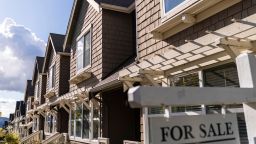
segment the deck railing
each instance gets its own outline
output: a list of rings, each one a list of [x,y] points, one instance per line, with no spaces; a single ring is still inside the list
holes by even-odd
[[[35,132],[26,137],[21,140],[21,144],[40,144],[40,143],[42,140],[43,136],[43,132],[42,131],[38,131],[36,132]]]
[[[42,143],[40,144],[46,144],[53,143],[56,144],[54,143],[59,144],[66,144],[67,142],[66,135],[67,137],[67,135],[63,133],[58,133],[58,132],[54,134],[47,138],[46,140],[42,141]]]

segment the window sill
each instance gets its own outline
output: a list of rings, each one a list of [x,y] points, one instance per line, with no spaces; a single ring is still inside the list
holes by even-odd
[[[50,89],[48,93],[45,94],[44,97],[49,99],[50,98],[54,96],[55,96],[55,92],[53,87],[52,89]]]
[[[94,144],[98,144],[98,140],[94,139],[92,140],[79,138],[72,136],[70,136],[70,141],[78,142],[79,143],[83,143]]]
[[[68,83],[72,84],[76,84],[76,85],[82,82],[83,81],[87,80],[88,79],[92,76],[92,73],[87,71],[89,69],[87,68],[85,69],[84,69],[80,72],[78,73],[68,81],[70,82]]]
[[[150,32],[156,40],[157,39],[162,40],[167,38],[197,23],[202,21],[211,16],[235,4],[241,1],[242,0],[231,0],[233,1],[227,0],[204,0],[200,1],[196,0],[193,0],[194,3],[186,3],[183,5],[181,5],[174,9],[170,11],[166,14],[162,16],[162,24],[161,24]]]

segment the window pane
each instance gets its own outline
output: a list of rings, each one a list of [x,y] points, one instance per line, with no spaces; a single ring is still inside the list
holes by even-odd
[[[55,65],[53,65],[52,68],[52,87],[56,86],[55,85]]]
[[[148,113],[151,114],[164,114],[164,108],[162,107],[153,107],[149,108],[149,109]]]
[[[77,56],[77,68],[76,66],[77,70],[78,71],[83,68],[83,54],[81,54]]]
[[[75,122],[76,124],[76,130],[75,130],[76,132],[75,136],[77,137],[81,137],[82,135],[81,136],[82,132],[81,134],[82,128],[82,105],[81,104],[77,104],[76,109],[76,118]]]
[[[81,137],[81,129],[82,129],[81,125],[81,121],[78,121],[77,119],[76,124],[76,137]]]
[[[83,68],[83,56],[84,42],[84,37],[82,37],[77,43],[76,55],[77,57],[76,61],[77,65],[77,71]]]
[[[52,77],[53,73],[52,75],[52,69],[50,69],[49,72],[49,88],[52,88]]]
[[[83,138],[89,138],[89,125],[90,127],[89,120],[89,116],[90,112],[89,114],[90,111],[84,106],[83,105],[84,110],[83,108]]]
[[[186,0],[164,0],[164,3],[165,13],[169,12],[170,10],[177,6],[184,1]]]
[[[69,135],[74,136],[74,121],[71,121],[71,134]]]
[[[84,57],[85,55],[84,62],[84,67],[88,66],[89,64],[90,66],[91,53],[90,55],[91,47],[91,43],[90,32],[88,32],[85,36],[85,50]]]
[[[93,111],[93,138],[97,139],[99,136],[99,130],[100,122],[99,111],[98,107],[97,109],[95,105]]]

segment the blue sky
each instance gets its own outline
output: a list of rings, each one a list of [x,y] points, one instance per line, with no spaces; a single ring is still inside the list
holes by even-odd
[[[42,40],[46,40],[49,32],[65,34],[68,21],[70,14],[70,13],[72,6],[73,0],[1,0],[0,3],[0,21],[2,21],[7,17],[14,19],[18,24],[21,24],[31,29],[38,37],[44,39]]]
[[[0,3],[0,112],[2,112],[4,116],[9,116],[9,113],[14,112],[15,100],[22,100],[24,96],[25,84],[26,80],[31,79],[35,56],[43,56],[45,51],[45,46],[49,33],[56,33],[65,34],[72,6],[73,0],[1,0]]]

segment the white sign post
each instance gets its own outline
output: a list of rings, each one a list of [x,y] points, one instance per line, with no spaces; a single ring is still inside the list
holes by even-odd
[[[173,117],[169,120],[165,118],[161,117],[153,117],[149,118],[150,130],[150,144],[192,144],[203,143],[208,144],[206,143],[213,144],[240,144],[237,120],[236,114],[229,114],[225,115],[215,114],[210,115],[186,116],[179,116]]]

